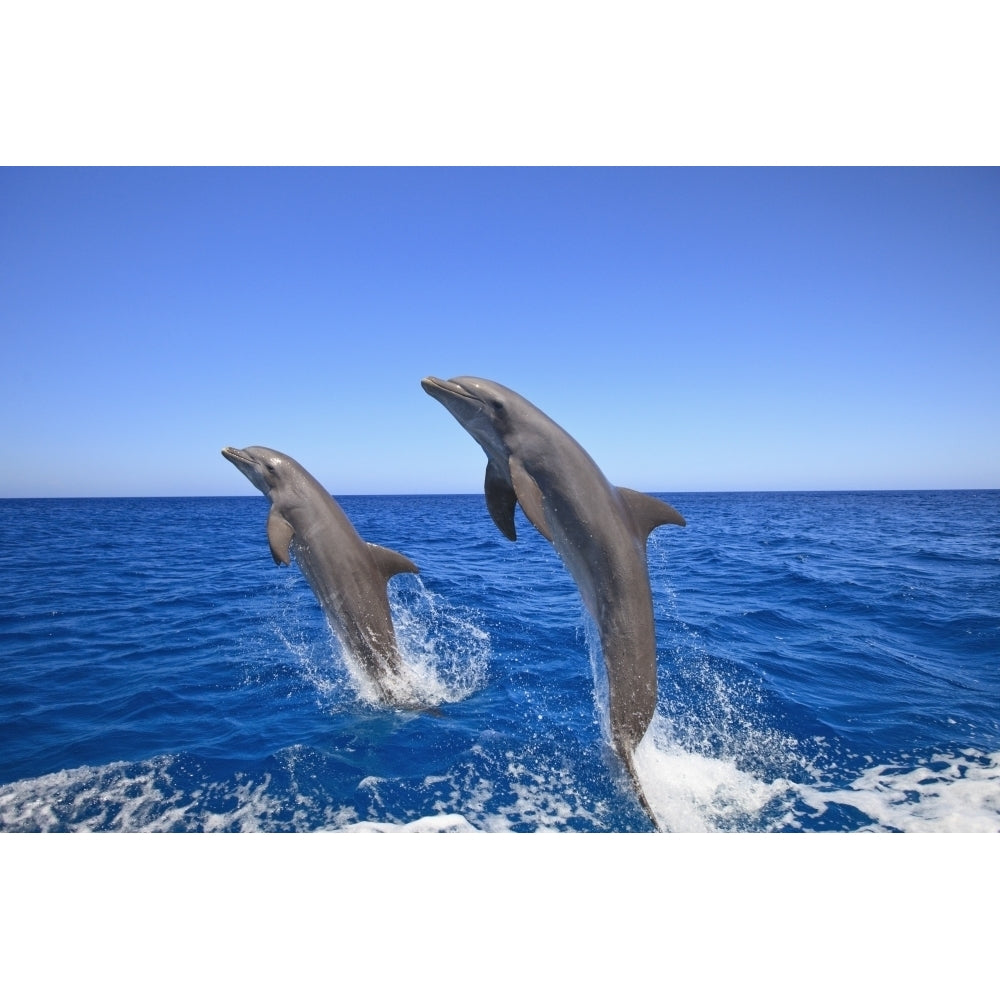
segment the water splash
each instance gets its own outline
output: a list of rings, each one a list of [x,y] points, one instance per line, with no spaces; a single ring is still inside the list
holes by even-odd
[[[400,678],[391,678],[392,693],[399,703],[429,708],[466,699],[486,683],[491,652],[490,637],[470,610],[456,608],[439,596],[428,591],[418,576],[394,577],[389,584],[390,607],[404,669]],[[364,668],[347,656],[329,624],[321,632],[303,628],[301,610],[289,605],[289,609],[273,621],[274,632],[293,660],[299,677],[316,695],[326,711],[360,703],[368,707],[385,708],[384,699]]]
[[[659,703],[646,733],[636,749],[634,760],[637,776],[648,801],[662,828],[670,832],[746,831],[772,828],[789,814],[786,804],[794,784],[789,775],[815,774],[815,754],[805,754],[799,740],[766,724],[760,706],[762,694],[749,678],[731,678],[699,648],[698,635],[681,624],[679,641],[658,671],[660,682]],[[594,685],[594,701],[605,743],[611,746],[607,675],[596,626],[586,614],[584,627]],[[622,768],[620,784],[625,794],[634,794]]]
[[[454,607],[441,597],[428,591],[419,577],[408,576],[390,581],[389,598],[399,646],[411,691],[419,703],[431,706],[464,700],[486,684],[491,653],[490,636],[471,611]]]
[[[786,779],[766,781],[740,768],[733,757],[713,757],[684,749],[677,740],[668,721],[657,715],[635,753],[636,770],[649,803],[664,829],[670,832],[704,832],[761,829],[761,816],[767,807],[787,794],[790,784]]]

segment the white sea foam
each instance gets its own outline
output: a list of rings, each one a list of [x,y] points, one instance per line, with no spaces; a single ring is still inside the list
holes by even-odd
[[[410,822],[397,824],[365,821],[345,825],[337,832],[350,833],[471,833],[480,832],[461,815],[455,814],[446,814],[423,817]]]
[[[1000,832],[1000,751],[988,753],[967,749],[955,755],[938,754],[913,766],[880,765],[867,769],[846,788],[834,789],[826,785],[797,787],[798,794],[805,805],[820,815],[835,805],[852,807],[870,820],[859,828],[870,831],[932,832]]]
[[[281,805],[267,793],[268,780],[258,783],[236,781],[224,787],[217,783],[186,793],[175,784],[172,770],[177,761],[168,755],[138,764],[119,762],[98,767],[83,766],[13,783],[0,788],[0,830],[43,831],[61,830],[88,831],[94,830],[167,832],[194,829],[210,831],[225,829],[244,832],[261,829],[261,820]],[[212,792],[221,792],[224,810],[207,804]]]
[[[815,820],[834,807],[848,807],[856,812],[855,829],[863,831],[936,832],[1000,832],[1000,752],[982,753],[971,748],[955,754],[935,754],[930,760],[902,766],[882,764],[866,769],[846,787],[835,787],[831,776],[820,776],[816,783],[782,778],[766,780],[740,768],[733,758],[708,756],[681,748],[671,736],[669,725],[657,716],[635,754],[636,768],[647,799],[665,829],[675,832],[699,832],[737,830],[780,831],[815,827]],[[835,826],[843,829],[842,819]]]
[[[210,781],[197,774],[197,767],[173,756],[69,769],[0,786],[0,831],[218,831],[473,832],[596,830],[613,828],[614,803],[595,798],[569,765],[505,753],[502,774],[487,778],[472,761],[447,774],[425,777],[423,787],[434,792],[424,802],[425,815],[389,821],[360,820],[355,806],[318,800],[316,792],[293,787],[291,796],[276,790],[270,773],[253,779],[241,774]],[[636,752],[636,768],[649,802],[666,829],[676,832],[797,830],[832,808],[856,810],[858,831],[1000,832],[1000,751],[985,753],[970,749],[905,766],[877,765],[864,770],[848,787],[834,787],[828,779],[815,784],[783,779],[763,780],[738,767],[732,759],[714,758],[678,747],[663,720],[657,718]],[[386,779],[371,776],[358,783],[377,805]],[[623,779],[622,795],[632,794]]]

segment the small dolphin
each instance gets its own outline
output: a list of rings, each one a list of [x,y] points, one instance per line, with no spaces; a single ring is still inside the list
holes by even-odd
[[[401,706],[410,706],[388,601],[387,580],[395,574],[420,572],[412,562],[398,552],[363,541],[337,502],[310,473],[289,456],[265,447],[254,446],[244,449],[228,447],[221,451],[272,503],[267,521],[268,542],[275,563],[290,564],[290,547],[348,657],[367,673],[384,701]]]
[[[650,531],[662,524],[686,525],[685,519],[669,504],[644,494],[611,485],[585,450],[565,431],[526,399],[498,383],[465,375],[447,381],[428,376],[421,383],[426,392],[443,404],[486,452],[485,498],[490,514],[502,533],[512,540],[516,538],[514,515],[517,502],[540,533],[551,542],[575,581],[586,608],[597,625],[608,678],[610,727],[614,749],[628,770],[641,803],[656,827],[660,827],[637,778],[633,755],[653,716],[657,699],[656,644],[652,601],[646,558],[646,543]]]

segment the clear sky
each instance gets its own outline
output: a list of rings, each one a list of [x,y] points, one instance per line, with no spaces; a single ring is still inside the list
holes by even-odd
[[[649,491],[881,488],[1000,488],[1000,169],[545,168],[0,169],[1,496],[232,495],[254,490],[219,453],[224,445],[264,444],[294,456],[335,493],[479,492],[486,463],[479,446],[420,386],[422,376],[482,375],[520,391],[576,437],[615,483]]]

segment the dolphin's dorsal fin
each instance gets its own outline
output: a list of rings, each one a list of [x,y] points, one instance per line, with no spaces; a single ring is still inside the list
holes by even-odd
[[[542,494],[538,484],[518,459],[512,458],[509,463],[511,474],[511,479],[518,500],[525,514],[538,531],[551,543],[553,538],[545,517]]]
[[[645,541],[652,530],[658,526],[666,524],[687,525],[684,517],[669,504],[652,496],[626,488],[618,487],[618,492],[628,509],[639,536]]]
[[[417,566],[405,556],[398,552],[372,543],[367,543],[371,553],[379,570],[386,579],[400,573],[419,573]]]
[[[484,490],[487,507],[492,518],[503,534],[512,541],[516,540],[514,517],[517,495],[509,480],[491,459],[486,468]]]
[[[272,505],[269,512],[267,523],[267,533],[270,550],[275,563],[290,564],[290,557],[289,548],[294,532],[292,525],[279,514],[276,507]]]

